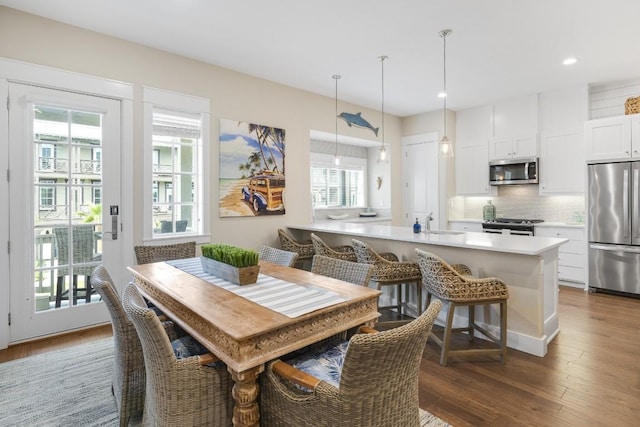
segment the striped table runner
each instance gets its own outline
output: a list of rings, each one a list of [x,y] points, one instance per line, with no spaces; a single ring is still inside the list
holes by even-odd
[[[204,271],[199,257],[185,259],[166,261],[166,263],[244,298],[288,317],[293,318],[309,313],[316,310],[346,301],[348,299],[333,292],[308,284],[304,286],[286,281],[263,274],[258,274],[258,281],[254,284],[239,286]]]

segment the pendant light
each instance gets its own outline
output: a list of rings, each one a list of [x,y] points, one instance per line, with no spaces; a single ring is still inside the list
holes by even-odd
[[[381,95],[381,107],[382,121],[381,125],[382,131],[382,144],[379,150],[377,159],[378,163],[388,163],[388,154],[386,150],[385,143],[385,136],[384,113],[384,61],[389,58],[386,56],[382,56],[378,57],[381,63]]]
[[[334,162],[336,166],[340,166],[340,159],[338,155],[338,80],[342,77],[339,75],[333,75],[332,77],[335,81],[335,147]]]
[[[440,37],[443,39],[443,92],[438,96],[443,98],[443,119],[444,123],[442,136],[440,140],[440,154],[444,157],[453,157],[453,145],[449,138],[446,136],[447,132],[447,108],[446,110],[447,102],[446,75],[446,37],[452,32],[448,28],[439,32]]]

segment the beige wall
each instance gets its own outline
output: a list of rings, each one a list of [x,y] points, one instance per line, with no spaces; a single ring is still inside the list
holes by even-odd
[[[213,240],[255,248],[263,244],[276,244],[276,229],[294,223],[308,223],[311,219],[311,210],[309,174],[309,130],[313,129],[329,132],[335,131],[334,99],[313,94],[186,58],[38,17],[0,6],[0,57],[8,58],[126,82],[134,85],[134,164],[142,165],[142,108],[141,97],[143,85],[209,98],[212,106],[211,195],[212,206],[210,212]],[[219,196],[218,185],[218,121],[221,117],[275,126],[286,130],[287,181],[286,200],[287,215],[252,218],[219,218],[217,206]],[[370,176],[370,181],[383,174],[389,190],[394,216],[402,207],[400,174],[400,118],[389,115],[385,117],[385,141],[392,151],[390,168],[377,168]],[[141,169],[134,172],[134,243],[139,243],[142,238],[142,199],[143,195]],[[371,138],[370,131],[340,125],[339,133],[349,136]],[[344,105],[345,111],[361,111],[366,118],[379,118],[379,112],[361,107]],[[375,203],[380,204],[382,199],[376,194]],[[370,120],[376,124],[380,119]],[[331,76],[326,76],[329,84]]]

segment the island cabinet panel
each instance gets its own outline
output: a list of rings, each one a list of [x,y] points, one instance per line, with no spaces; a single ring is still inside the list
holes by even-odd
[[[566,284],[581,287],[585,284],[585,272],[586,258],[584,228],[574,226],[568,227],[556,226],[558,227],[536,226],[536,236],[547,237],[556,237],[568,239],[568,242],[559,247],[558,264],[558,279]]]

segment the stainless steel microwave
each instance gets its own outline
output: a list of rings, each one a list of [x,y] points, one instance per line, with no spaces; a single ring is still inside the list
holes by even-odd
[[[510,159],[489,161],[489,181],[490,185],[502,185],[525,184],[538,184],[538,167],[539,163],[538,158],[534,157],[528,158]]]

